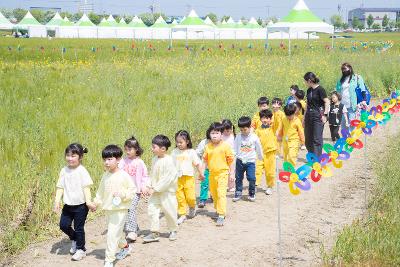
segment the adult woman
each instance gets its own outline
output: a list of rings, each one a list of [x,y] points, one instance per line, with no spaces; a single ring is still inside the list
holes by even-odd
[[[348,63],[343,63],[341,67],[342,75],[341,79],[337,83],[336,87],[336,91],[341,94],[342,97],[341,104],[342,102],[347,109],[348,122],[356,118],[358,104],[357,101],[356,89],[359,85],[364,100],[359,104],[366,106],[366,90],[363,79],[360,75],[354,74],[352,66]],[[346,128],[345,122],[345,118],[343,118],[341,127]]]
[[[304,76],[305,83],[308,88],[307,93],[307,109],[304,116],[305,140],[306,147],[308,151],[313,153],[319,157],[322,153],[323,137],[323,133],[324,125],[327,120],[327,116],[329,112],[329,108],[330,102],[327,96],[325,89],[319,85],[319,80],[313,72],[307,72]]]

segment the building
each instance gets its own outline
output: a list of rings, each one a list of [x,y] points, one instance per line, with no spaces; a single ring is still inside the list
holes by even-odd
[[[92,3],[88,3],[88,2],[89,1],[85,0],[84,1],[83,0],[79,6],[79,12],[85,13],[88,14],[93,12],[94,10],[94,5]]]
[[[378,24],[381,26],[382,25],[382,21],[385,15],[387,15],[389,19],[389,21],[400,21],[400,8],[359,8],[351,10],[350,10],[348,14],[348,24],[351,25],[354,17],[357,17],[364,26],[366,28],[368,28],[367,19],[371,14],[374,19],[374,23]]]

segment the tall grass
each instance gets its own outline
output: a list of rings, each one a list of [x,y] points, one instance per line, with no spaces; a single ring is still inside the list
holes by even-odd
[[[331,43],[327,38],[312,43],[314,48],[310,50],[307,41],[296,41],[292,56],[288,58],[286,49],[280,49],[278,40],[271,43],[272,50],[265,51],[263,41],[251,42],[253,47],[248,49],[249,42],[222,42],[223,48],[218,48],[219,41],[199,42],[190,43],[190,50],[185,50],[183,42],[175,42],[172,51],[167,50],[168,42],[158,41],[146,42],[138,40],[132,50],[132,41],[116,40],[71,40],[21,39],[1,38],[0,43],[0,102],[2,106],[0,114],[0,161],[4,164],[0,170],[0,227],[1,255],[7,255],[17,252],[33,240],[41,240],[57,232],[57,217],[51,213],[53,197],[58,174],[64,163],[63,149],[71,142],[79,142],[90,149],[83,162],[97,184],[102,171],[100,152],[104,146],[111,143],[122,144],[127,137],[134,134],[145,148],[144,160],[148,163],[151,157],[150,140],[156,134],[163,133],[171,137],[180,129],[188,129],[196,142],[203,138],[205,130],[211,122],[227,117],[234,121],[240,116],[246,114],[251,115],[257,110],[256,101],[260,95],[286,97],[290,85],[296,83],[303,87],[302,77],[306,71],[315,71],[321,78],[322,84],[328,91],[332,90],[339,76],[340,64],[344,61],[351,62],[358,73],[362,74],[373,92],[383,94],[388,86],[399,84],[399,36],[392,35],[383,37],[395,41],[395,46],[385,53],[366,51],[351,52],[326,50],[323,45]],[[36,191],[33,209],[17,229],[13,228],[32,201],[32,194]],[[349,45],[349,41],[341,41],[343,47]],[[66,47],[66,54],[61,54],[61,47]],[[91,52],[91,47],[100,48],[95,52]],[[117,46],[117,51],[112,51],[112,45]],[[148,49],[150,42],[155,50]],[[370,39],[379,39],[374,34]]]

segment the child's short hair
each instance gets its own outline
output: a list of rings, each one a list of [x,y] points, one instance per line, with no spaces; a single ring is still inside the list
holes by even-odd
[[[189,133],[185,130],[181,130],[179,131],[175,134],[175,139],[176,141],[177,137],[179,137],[183,138],[187,143],[187,148],[191,148],[190,149],[193,147],[191,139]]]
[[[305,111],[303,107],[299,101],[297,101],[294,103],[299,110],[300,110],[302,115],[304,115]]]
[[[132,136],[124,142],[124,147],[133,148],[136,150],[136,156],[141,156],[143,154],[143,150],[140,146],[138,141],[137,140],[134,136]]]
[[[238,127],[241,128],[246,127],[250,128],[251,126],[251,118],[246,116],[241,116],[243,117],[239,118],[238,123]]]
[[[299,89],[298,85],[291,85],[290,88],[291,89],[296,91],[296,93]]]
[[[115,157],[114,158],[118,159],[122,157],[123,153],[122,149],[118,146],[113,144],[109,145],[108,145],[103,149],[102,154],[102,159],[111,158]]]
[[[263,118],[267,118],[271,119],[273,116],[273,114],[271,110],[269,109],[265,110],[263,110],[259,112],[260,119]]]
[[[339,101],[343,100],[342,99],[342,96],[339,92],[335,91],[334,90],[331,94],[331,98],[333,95],[336,95]]]
[[[212,131],[218,131],[222,133],[223,133],[224,129],[224,125],[223,127],[222,123],[218,122],[213,122],[215,123],[212,123],[207,130],[209,135],[211,132]]]
[[[281,98],[275,97],[274,99],[273,97],[272,104],[276,104],[275,103],[280,105],[281,107],[283,103],[283,102]]]
[[[160,147],[160,148],[165,147],[167,151],[168,149],[171,145],[171,143],[168,137],[164,135],[156,135],[152,140],[152,144],[154,144]]]
[[[235,135],[235,127],[232,122],[228,119],[223,119],[221,122],[224,127],[224,130],[232,130],[234,135]]]
[[[289,104],[284,107],[284,112],[286,116],[290,116],[294,114],[295,114],[296,110],[296,105],[293,103]]]
[[[81,144],[77,143],[73,143],[69,145],[68,145],[65,150],[65,155],[69,153],[73,154],[77,154],[81,159],[83,156],[83,154],[88,153],[88,149],[83,147]]]
[[[269,99],[267,97],[263,96],[264,97],[260,97],[257,102],[258,104],[258,106],[265,105],[263,104],[269,105]]]
[[[304,91],[299,89],[299,90],[296,91],[295,95],[298,99],[303,100],[305,96],[305,92]]]

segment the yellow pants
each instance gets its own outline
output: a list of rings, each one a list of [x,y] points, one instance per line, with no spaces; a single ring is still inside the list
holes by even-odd
[[[116,253],[120,251],[119,250],[127,245],[127,241],[126,241],[124,232],[123,231],[125,223],[128,210],[107,210],[105,212],[107,220],[107,243],[105,253],[105,262],[114,262],[116,258],[115,257]]]
[[[196,203],[195,186],[195,178],[192,176],[182,176],[178,178],[178,185],[177,187],[176,196],[178,204],[178,215],[180,216],[185,215],[187,210],[187,206],[189,206],[189,208],[195,208]]]
[[[226,197],[227,189],[228,177],[228,173],[226,172],[222,172],[224,173],[210,173],[209,180],[209,186],[211,195],[213,199],[214,207],[219,215],[221,216],[225,216],[226,214]]]
[[[156,192],[151,195],[149,200],[148,207],[148,214],[150,218],[151,224],[150,230],[153,232],[160,232],[160,215],[161,209],[164,214],[167,221],[168,232],[176,231],[177,225],[177,204],[176,193],[168,192]]]
[[[272,152],[264,153],[262,161],[257,161],[256,166],[256,185],[260,185],[261,183],[261,179],[263,171],[265,171],[266,182],[267,186],[271,188],[273,187],[275,183],[276,171],[276,158],[277,152],[275,151],[270,151]]]
[[[297,159],[299,150],[299,143],[297,142],[288,142],[284,141],[283,144],[283,151],[284,161],[286,161],[290,163],[294,166],[296,166]]]

